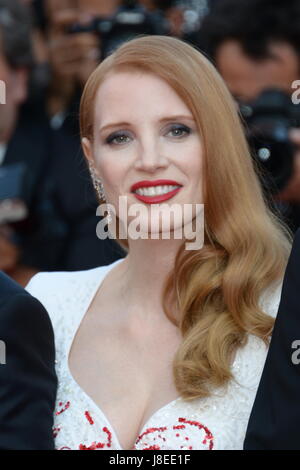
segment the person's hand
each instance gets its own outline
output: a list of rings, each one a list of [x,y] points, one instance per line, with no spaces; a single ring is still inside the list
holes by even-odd
[[[92,16],[85,14],[81,14],[75,9],[65,9],[53,14],[52,26],[49,35],[49,51],[50,61],[56,80],[62,84],[61,80],[70,80],[75,79],[83,86],[90,75],[99,63],[101,55],[99,45],[100,42],[98,36],[92,33],[88,33],[68,34],[67,28],[76,23],[90,23]]]
[[[17,264],[19,256],[19,250],[17,246],[9,239],[9,230],[5,225],[0,228],[0,270],[7,271],[14,268]]]
[[[285,202],[300,203],[300,129],[293,128],[290,132],[290,138],[293,143],[297,146],[297,150],[294,156],[294,164],[293,173],[287,185],[277,196],[277,198]]]

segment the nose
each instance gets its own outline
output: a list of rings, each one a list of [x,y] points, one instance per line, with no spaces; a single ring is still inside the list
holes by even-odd
[[[138,149],[138,154],[134,165],[136,170],[139,170],[151,173],[157,172],[157,169],[164,168],[168,166],[169,162],[168,158],[164,154],[156,139],[152,138],[142,141]]]

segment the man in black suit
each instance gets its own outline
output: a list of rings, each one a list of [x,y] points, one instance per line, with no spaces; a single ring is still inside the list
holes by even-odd
[[[49,450],[54,449],[54,441],[52,433],[53,417],[56,396],[57,380],[55,369],[55,359],[54,336],[50,319],[42,304],[7,276],[0,272],[0,430],[0,450]]]
[[[46,111],[45,96],[34,99],[30,90],[39,88],[33,80],[34,62],[31,40],[31,22],[28,9],[20,0],[0,0],[0,80],[6,84],[6,104],[0,104],[0,190],[1,188],[1,169],[8,171],[16,164],[23,164],[25,175],[23,184],[19,184],[20,190],[19,197],[28,209],[28,215],[20,220],[4,222],[1,226],[1,210],[0,214],[0,269],[24,286],[37,271],[77,270],[86,269],[111,263],[125,254],[112,239],[100,240],[96,234],[96,228],[100,218],[95,214],[98,204],[87,166],[80,148],[78,121],[78,109],[70,110],[60,128],[52,129]]]
[[[296,233],[284,280],[280,304],[266,361],[252,411],[248,425],[244,446],[244,450],[300,450],[300,432],[299,428],[300,418],[300,304],[299,300],[300,290],[300,228]]]

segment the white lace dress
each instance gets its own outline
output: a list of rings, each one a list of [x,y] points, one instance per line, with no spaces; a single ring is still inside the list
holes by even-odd
[[[39,299],[48,311],[54,328],[56,351],[56,370],[59,384],[57,394],[53,432],[56,449],[99,450],[123,450],[116,432],[103,412],[82,389],[71,375],[68,365],[69,352],[78,328],[92,300],[105,276],[117,263],[122,262],[121,258],[110,265],[89,270],[73,272],[46,272],[35,275],[26,288],[31,294]],[[238,350],[232,368],[235,380],[231,381],[228,386],[220,388],[211,396],[205,399],[197,399],[187,402],[179,397],[160,408],[148,419],[136,439],[133,449],[138,450],[156,449],[161,450],[209,450],[242,449],[247,425],[267,353],[267,349],[263,341],[255,336],[249,335],[247,345]],[[261,300],[264,311],[275,318],[277,312],[281,295],[282,281],[267,290]]]

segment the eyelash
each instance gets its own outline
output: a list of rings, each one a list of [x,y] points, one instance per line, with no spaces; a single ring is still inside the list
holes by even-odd
[[[125,136],[126,137],[128,137],[128,135],[127,135],[121,131],[122,132],[112,134],[105,139],[105,143],[109,145],[121,145],[117,143],[115,143],[113,141],[114,139]],[[191,129],[188,127],[184,125],[173,125],[169,131],[169,132],[177,130],[183,131],[188,135],[191,133]],[[183,136],[179,136],[179,138],[185,137]]]

